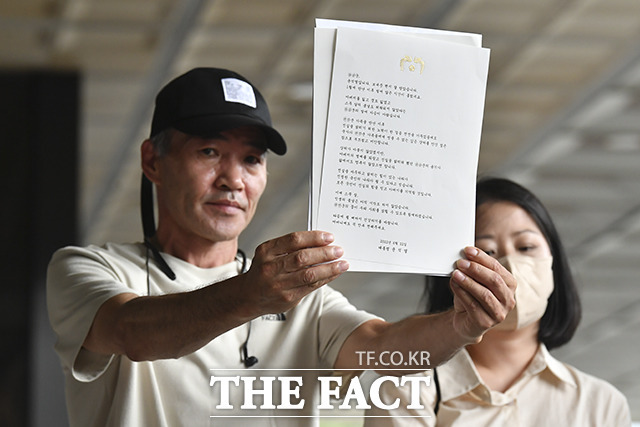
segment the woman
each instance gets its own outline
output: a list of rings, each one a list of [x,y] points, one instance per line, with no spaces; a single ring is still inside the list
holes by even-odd
[[[580,371],[553,358],[547,351],[567,343],[573,336],[581,317],[581,306],[565,253],[552,220],[541,202],[527,189],[507,179],[492,178],[479,181],[477,187],[475,245],[500,261],[514,276],[517,282],[516,306],[502,323],[487,332],[480,343],[467,346],[450,360],[433,371],[432,384],[421,389],[422,409],[407,409],[411,401],[408,387],[396,388],[386,381],[381,393],[386,404],[399,403],[398,408],[386,411],[374,407],[368,411],[365,426],[393,425],[398,426],[428,425],[519,426],[631,426],[630,413],[625,397],[610,384]],[[453,302],[446,278],[427,278],[427,313],[433,313],[449,309]],[[396,418],[375,418],[371,416],[392,416]]]

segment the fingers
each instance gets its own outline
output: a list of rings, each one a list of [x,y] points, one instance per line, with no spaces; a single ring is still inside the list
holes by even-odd
[[[334,239],[332,234],[318,231],[292,233],[262,244],[256,251],[256,259],[258,263],[262,263],[269,270],[267,274],[272,275],[294,273],[299,273],[290,279],[297,281],[299,285],[303,286],[312,284],[317,281],[340,274],[348,269],[348,262],[331,263],[341,258],[344,252],[342,248],[337,246],[328,246]]]
[[[325,246],[330,244],[334,241],[334,237],[331,233],[320,231],[303,231],[299,232],[294,232],[277,238],[261,244],[255,254],[258,256],[258,252],[264,252],[263,256],[268,254],[274,257],[292,253],[302,249]]]
[[[285,293],[289,294],[288,301],[296,303],[305,296],[324,285],[334,280],[348,269],[348,264],[345,260],[340,262],[323,265],[321,268],[326,271],[318,271],[312,272],[310,268],[300,273],[301,277],[292,279],[291,286]]]
[[[515,279],[498,261],[476,248],[469,247],[464,250],[466,259],[457,260],[456,269],[452,275],[451,282],[451,288],[455,296],[454,301],[455,310],[459,313],[465,313],[469,315],[467,327],[467,331],[473,336],[473,329],[480,334],[503,320],[515,304],[514,292],[516,285]]]
[[[295,306],[305,296],[324,285],[334,280],[344,272],[348,270],[349,264],[343,260],[300,269],[294,272],[286,272],[273,267],[273,263],[262,266],[254,276],[254,264],[248,273],[249,285],[252,290],[246,293],[258,299],[256,304],[263,313],[273,313],[285,311]]]
[[[305,292],[309,292],[314,289],[332,281],[349,268],[348,262],[344,260],[337,260],[342,256],[343,252],[341,247],[325,247],[308,249],[304,249],[291,254],[284,255],[270,265],[276,269],[278,274],[290,289],[301,287],[306,287],[311,288]]]
[[[338,259],[342,256],[344,252],[342,248],[337,246],[325,246],[323,247],[302,249],[292,253],[282,256],[283,269],[287,272],[293,272],[313,266],[333,261]]]
[[[336,279],[336,278],[349,269],[349,263],[345,260],[322,264],[306,268],[293,273],[293,287],[310,287],[317,288]]]
[[[479,339],[487,330],[502,320],[500,318],[496,318],[497,314],[490,314],[495,312],[480,303],[481,299],[469,292],[463,287],[467,284],[460,285],[458,281],[465,281],[472,280],[465,276],[463,280],[460,277],[452,278],[450,285],[454,296],[454,310],[457,316],[456,321],[457,328],[463,336],[470,337],[472,342]]]
[[[472,288],[476,288],[478,293],[485,294],[485,291],[478,286],[487,288],[500,303],[509,306],[513,301],[513,292],[516,286],[515,278],[494,258],[488,255],[482,251],[472,247],[467,247],[464,252],[467,259],[458,260],[456,265],[459,272],[471,278],[473,280],[464,282]]]
[[[256,291],[247,292],[257,297],[259,304],[265,312],[272,312],[283,311],[296,305],[301,298],[325,284],[330,282],[347,270],[349,266],[347,261],[339,260],[343,254],[343,249],[337,246],[330,246],[334,239],[332,234],[320,231],[305,231],[292,233],[261,244],[256,250],[252,265],[247,274],[247,285]]]

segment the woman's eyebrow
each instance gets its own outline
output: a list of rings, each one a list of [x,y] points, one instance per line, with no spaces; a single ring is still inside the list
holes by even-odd
[[[512,236],[516,236],[521,235],[527,233],[531,233],[536,235],[540,235],[542,234],[538,231],[533,229],[523,229],[525,230],[520,230],[513,233],[512,232]]]
[[[479,235],[475,236],[475,240],[492,239],[494,239],[494,236],[489,234],[484,234],[486,235]]]

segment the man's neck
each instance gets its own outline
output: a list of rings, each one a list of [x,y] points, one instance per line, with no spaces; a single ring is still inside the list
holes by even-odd
[[[226,264],[233,261],[237,253],[238,245],[237,239],[217,242],[213,242],[205,239],[192,239],[184,240],[175,238],[170,238],[159,233],[154,239],[154,244],[163,252],[183,260],[200,268],[211,268]]]

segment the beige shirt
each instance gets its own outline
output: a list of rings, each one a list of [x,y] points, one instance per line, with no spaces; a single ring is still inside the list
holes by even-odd
[[[482,381],[467,351],[463,349],[450,360],[437,369],[441,393],[441,399],[438,411],[435,415],[436,388],[433,381],[421,389],[421,402],[426,408],[422,410],[406,410],[410,400],[409,387],[395,387],[389,382],[385,383],[381,391],[383,402],[390,403],[400,397],[399,409],[388,411],[373,408],[366,413],[365,426],[541,426],[631,426],[631,420],[629,406],[623,394],[605,381],[582,372],[553,358],[543,344],[522,376],[504,393],[491,390]],[[373,418],[390,415],[397,418]],[[415,375],[432,375],[430,371]]]
[[[315,414],[319,397],[315,385],[319,374],[315,368],[331,369],[344,340],[359,325],[375,316],[355,309],[339,292],[325,286],[308,295],[294,308],[281,315],[264,315],[252,321],[247,353],[260,359],[254,368],[245,368],[241,358],[241,349],[249,334],[249,324],[241,325],[219,336],[197,351],[177,359],[135,362],[121,355],[99,355],[81,347],[98,309],[105,300],[124,292],[158,295],[191,290],[238,275],[240,265],[236,262],[213,268],[200,268],[167,254],[162,254],[177,276],[176,280],[169,280],[153,262],[149,262],[149,277],[146,268],[146,248],[141,244],[109,244],[102,247],[67,247],[56,252],[48,268],[47,298],[50,320],[57,337],[55,348],[60,358],[65,376],[67,405],[71,426],[91,427],[150,426],[158,427],[195,426],[313,426],[319,424]],[[244,400],[243,387],[230,386],[229,400],[234,409],[217,408],[222,399],[221,382],[212,382],[212,377],[283,376],[303,377],[299,398],[307,403],[299,411],[283,410],[290,418],[284,417],[274,409],[241,411],[241,405]],[[260,416],[248,420],[237,415]]]

